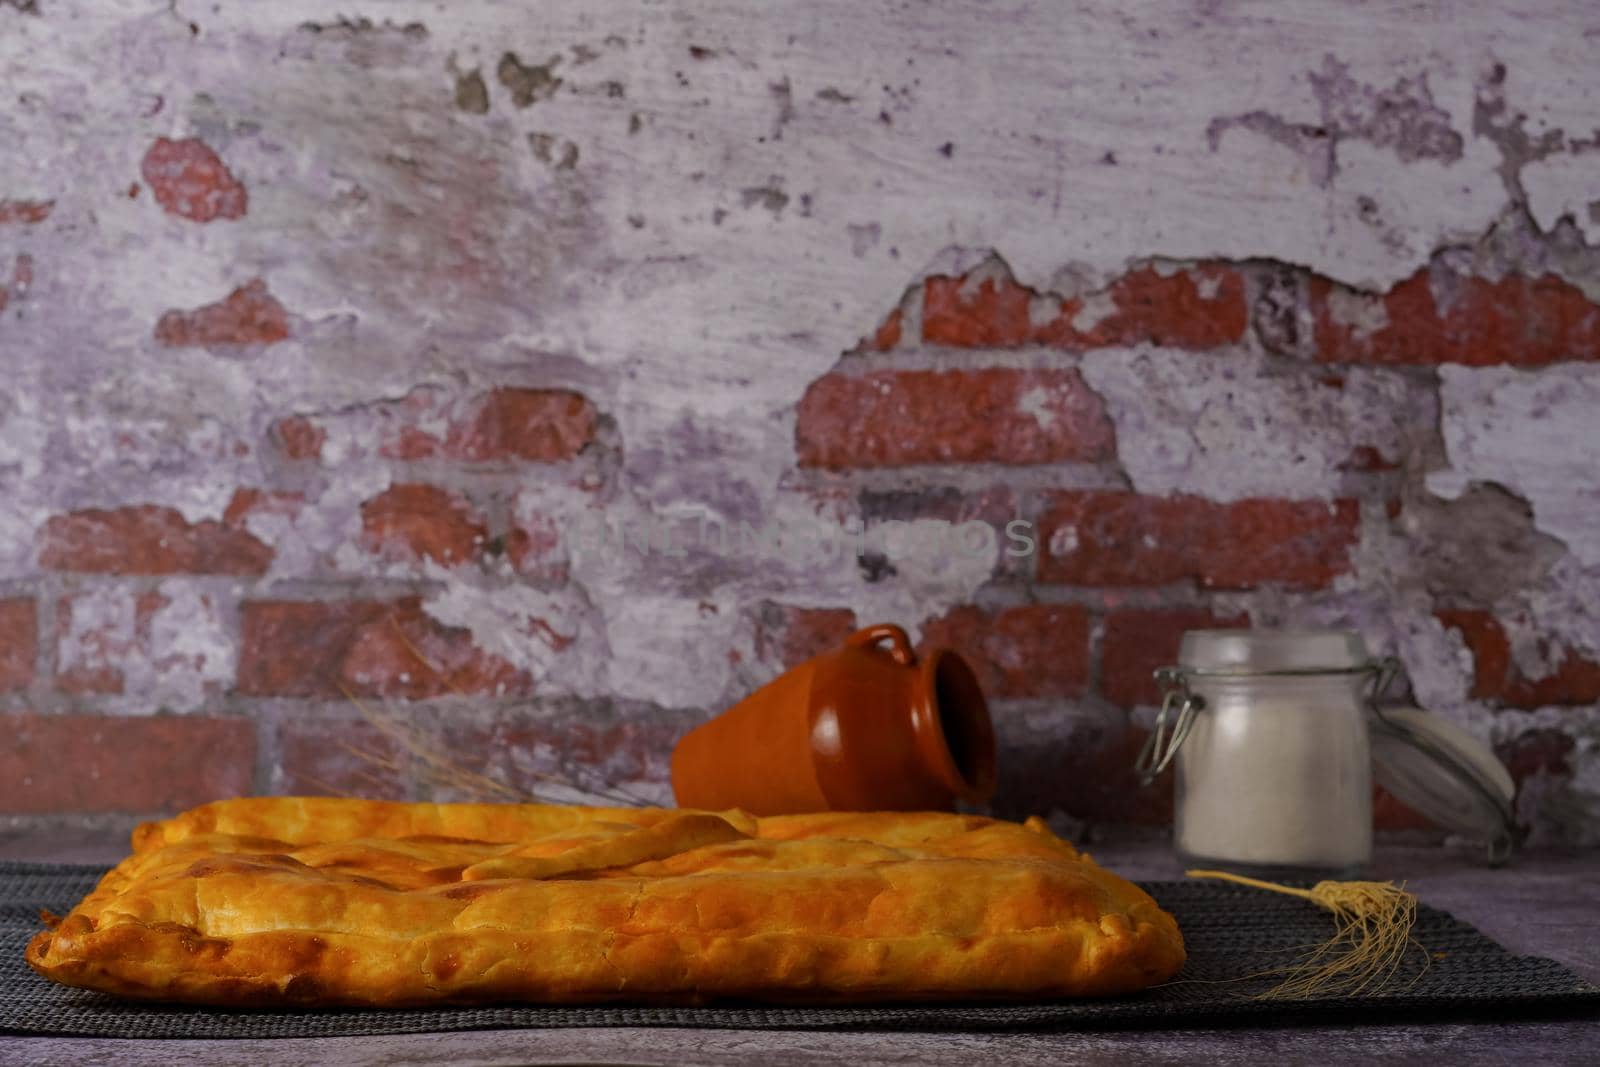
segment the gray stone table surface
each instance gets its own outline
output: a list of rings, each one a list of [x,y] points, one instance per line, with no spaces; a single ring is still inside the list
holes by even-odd
[[[1474,1022],[1037,1033],[838,1033],[637,1028],[490,1031],[382,1037],[246,1041],[76,1039],[0,1036],[0,1065],[142,1065],[257,1064],[450,1065],[589,1064],[848,1064],[1065,1064],[1182,1063],[1262,1064],[1430,1059],[1439,1063],[1600,1063],[1600,1019],[1510,1022],[1486,1019]],[[1472,850],[1433,845],[1384,845],[1378,849],[1372,876],[1405,881],[1426,903],[1453,912],[1513,951],[1555,958],[1593,981],[1600,979],[1600,853],[1526,853],[1505,869],[1489,870]],[[126,835],[87,831],[50,833],[0,828],[0,858],[110,863],[125,854]],[[1133,879],[1179,878],[1181,870],[1163,841],[1111,840],[1087,848],[1101,863]]]

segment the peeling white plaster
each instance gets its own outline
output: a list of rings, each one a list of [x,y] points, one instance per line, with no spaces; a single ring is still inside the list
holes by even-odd
[[[1351,328],[1357,340],[1365,338],[1389,325],[1389,320],[1385,303],[1380,297],[1342,288],[1334,288],[1327,295],[1327,310],[1330,320],[1336,324]]]
[[[1106,319],[1118,312],[1118,305],[1110,292],[1102,290],[1085,294],[1081,298],[1082,304],[1070,322],[1074,330],[1087,334]]]
[[[1052,292],[1046,292],[1030,297],[1027,308],[1030,325],[1037,329],[1051,325],[1060,317],[1062,300]]]
[[[63,607],[62,631],[57,644],[57,669],[63,673],[93,670],[114,664],[132,651],[135,643],[135,607],[133,599],[120,589],[91,589],[76,597],[70,607]]]
[[[558,690],[587,695],[597,691],[598,665],[604,661],[602,633],[598,633],[591,608],[570,592],[552,593],[523,586],[481,586],[457,579],[423,602],[423,611],[442,624],[468,629],[476,647],[530,673],[538,688],[543,682]],[[589,654],[566,656],[567,649],[575,647]]]
[[[1557,561],[1543,586],[1529,592],[1527,599],[1530,614],[1539,632],[1551,636],[1580,653],[1586,652],[1589,659],[1600,661],[1600,567],[1585,567],[1570,556]]]
[[[207,700],[231,688],[236,676],[236,645],[225,620],[229,614],[217,594],[205,594],[183,581],[165,581],[157,588],[164,602],[149,619],[149,659],[123,660],[126,692],[153,702],[155,708],[168,707],[177,710],[202,710]]]
[[[742,626],[735,603],[717,600],[694,601],[676,597],[624,596],[609,604],[615,618],[627,621],[609,630],[610,651],[604,676],[606,694],[674,706],[700,707],[720,710],[727,692],[731,669],[729,654],[735,631]]]
[[[1047,429],[1053,425],[1058,417],[1056,411],[1052,409],[1052,401],[1060,401],[1060,396],[1043,387],[1033,387],[1017,398],[1017,407],[1020,412],[1034,418],[1041,428]]]
[[[57,669],[66,674],[110,668],[121,676],[120,693],[110,699],[128,714],[150,714],[163,710],[186,712],[200,710],[232,683],[236,669],[235,644],[224,623],[225,609],[217,593],[202,591],[182,581],[167,581],[153,591],[161,600],[141,626],[138,610],[138,595],[121,588],[89,587],[73,594],[70,606],[62,606],[62,629],[57,648]]]
[[[358,512],[349,507],[349,502],[316,500],[292,514],[274,509],[261,509],[247,513],[241,524],[244,530],[273,549],[274,555],[268,570],[269,577],[299,577],[317,573],[324,558],[332,558],[337,551],[359,540],[360,526]],[[367,561],[351,549],[345,559],[347,564],[359,567]]]
[[[1600,244],[1600,191],[1595,176],[1600,163],[1599,146],[1585,154],[1560,154],[1526,164],[1521,171],[1521,181],[1527,193],[1529,210],[1542,230],[1551,231],[1564,217],[1571,218],[1589,244]]]
[[[1206,354],[1140,348],[1086,353],[1080,368],[1091,387],[1105,398],[1115,425],[1120,462],[1138,491],[1152,494],[1187,493],[1227,502],[1252,497],[1329,498],[1338,494],[1356,447],[1371,448],[1391,462],[1411,451],[1433,421],[1432,400],[1393,372],[1353,369],[1341,373],[1344,385],[1336,388],[1323,382],[1326,372],[1314,366],[1285,366],[1269,357],[1240,351]]]
[[[960,297],[965,300],[975,300],[986,287],[1002,286],[1011,282],[1012,278],[1011,271],[1004,261],[990,254],[978,266],[959,271],[949,271],[964,275],[958,291]]]
[[[19,487],[38,483],[44,471],[48,443],[49,423],[41,410],[41,398],[26,393],[0,394],[0,493],[10,497],[0,509],[0,576],[26,573],[32,562],[32,547],[35,525],[28,509],[19,506],[22,494]]]
[[[1595,413],[1600,410],[1600,366],[1558,364],[1535,373],[1502,367],[1476,368],[1449,366],[1440,368],[1442,427],[1450,467],[1428,475],[1428,490],[1446,498],[1455,498],[1470,482],[1494,482],[1527,499],[1533,507],[1536,526],[1566,543],[1574,558],[1586,568],[1600,567],[1600,483],[1594,476],[1600,468],[1600,435],[1595,432]]]

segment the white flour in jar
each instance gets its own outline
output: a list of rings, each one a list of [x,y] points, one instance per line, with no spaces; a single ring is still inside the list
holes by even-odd
[[[1368,862],[1371,854],[1371,757],[1362,692],[1364,675],[1331,674],[1305,677],[1259,675],[1226,680],[1190,677],[1191,690],[1206,700],[1176,756],[1175,843],[1179,853],[1196,862],[1348,872]]]

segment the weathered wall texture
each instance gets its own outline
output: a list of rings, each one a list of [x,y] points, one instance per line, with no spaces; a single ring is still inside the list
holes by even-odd
[[[1590,3],[931,3],[906,5],[697,3],[8,0],[0,14],[0,810],[29,817],[158,811],[231,792],[335,789],[393,796],[460,795],[469,771],[526,791],[549,773],[662,799],[666,755],[677,734],[861,621],[894,620],[977,658],[997,704],[1007,813],[1058,808],[1080,818],[1162,820],[1170,801],[1134,789],[1127,768],[1152,711],[1151,667],[1171,658],[1182,629],[1221,620],[1352,625],[1405,661],[1415,696],[1500,748],[1540,839],[1600,840],[1600,65],[1600,15]],[[577,536],[580,518],[789,530],[910,522],[897,539],[824,558],[791,545],[644,552]],[[961,522],[1032,522],[1037,553],[932,547]],[[454,760],[451,783],[413,747]]]

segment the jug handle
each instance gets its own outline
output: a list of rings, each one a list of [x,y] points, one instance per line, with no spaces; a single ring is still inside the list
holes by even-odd
[[[877,624],[860,630],[848,637],[845,643],[847,647],[872,647],[887,638],[891,643],[889,651],[892,658],[902,666],[913,666],[916,661],[915,653],[910,644],[907,634],[900,626],[893,624]]]

